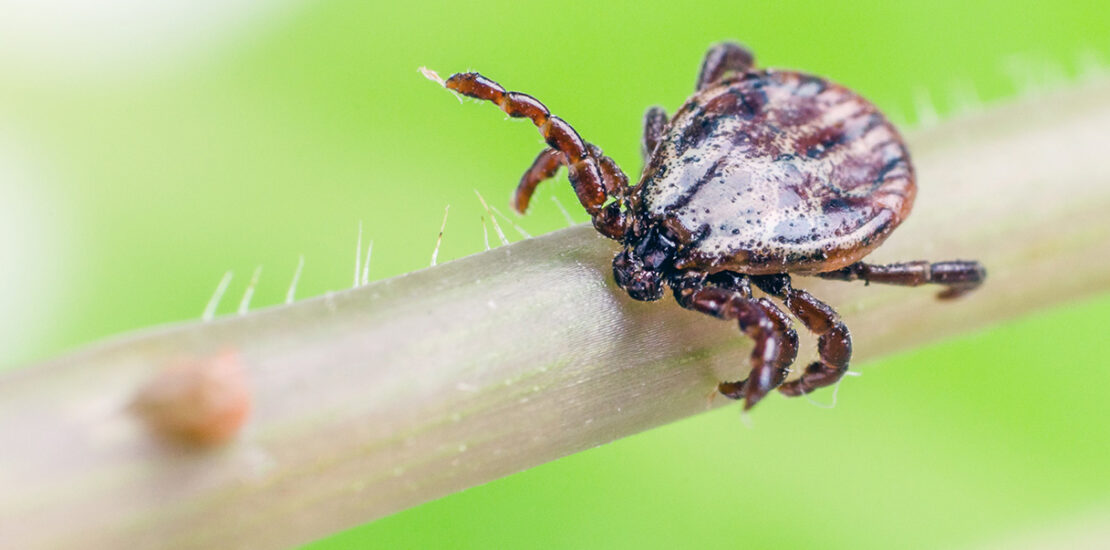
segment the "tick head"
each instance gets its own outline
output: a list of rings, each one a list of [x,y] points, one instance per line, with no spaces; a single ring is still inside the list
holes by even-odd
[[[613,259],[614,277],[618,285],[629,293],[633,299],[644,301],[652,301],[660,299],[663,293],[663,277],[665,272],[673,262],[677,246],[674,239],[658,228],[653,227]]]
[[[660,299],[663,294],[663,286],[662,273],[651,269],[645,265],[642,259],[638,257],[634,251],[627,248],[615,256],[613,263],[613,270],[614,278],[618,286],[623,289],[634,299],[640,301],[654,301]]]

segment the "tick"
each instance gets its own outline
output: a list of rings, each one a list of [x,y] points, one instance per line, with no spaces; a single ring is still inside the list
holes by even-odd
[[[852,346],[850,332],[833,309],[808,292],[793,286],[791,275],[910,286],[942,284],[941,299],[955,298],[981,285],[986,271],[977,261],[913,262],[879,265],[861,262],[910,214],[916,191],[914,171],[903,138],[877,107],[853,91],[824,78],[795,71],[755,68],[753,53],[737,43],[721,43],[709,49],[702,63],[694,94],[669,118],[661,107],[650,107],[645,114],[642,147],[645,167],[634,187],[616,163],[531,95],[507,90],[479,73],[458,73],[443,81],[430,71],[424,73],[456,93],[495,103],[510,116],[531,119],[547,143],[520,180],[511,204],[523,214],[536,187],[565,165],[571,185],[598,232],[623,244],[613,263],[614,281],[635,300],[656,301],[668,286],[680,306],[739,324],[739,330],[754,341],[748,379],[718,384],[718,391],[749,409],[774,389],[793,397],[837,383],[848,369]],[[819,360],[808,365],[799,376],[787,381],[799,344],[791,318],[768,297],[774,297],[818,339]],[[767,297],[754,297],[752,287],[762,290]]]

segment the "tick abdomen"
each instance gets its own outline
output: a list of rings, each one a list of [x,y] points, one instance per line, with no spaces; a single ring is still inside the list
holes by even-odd
[[[913,171],[899,134],[874,105],[852,91],[823,79],[797,72],[768,70],[746,73],[695,94],[680,109],[654,152],[641,181],[641,204],[648,219],[665,224],[687,243],[675,261],[679,269],[731,270],[748,274],[827,272],[856,262],[880,244],[911,210],[915,191]]]

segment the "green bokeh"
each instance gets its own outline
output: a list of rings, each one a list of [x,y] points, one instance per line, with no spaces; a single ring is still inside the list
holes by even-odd
[[[0,119],[49,159],[73,234],[58,268],[78,275],[60,291],[66,300],[45,341],[30,353],[40,357],[127,329],[197,317],[224,270],[236,271],[229,295],[240,295],[254,266],[265,265],[255,304],[279,303],[300,253],[306,257],[301,296],[350,286],[357,224],[374,243],[373,279],[427,266],[445,204],[452,207],[440,261],[483,249],[477,190],[501,208],[520,172],[543,144],[528,124],[508,121],[489,105],[460,104],[415,72],[421,64],[445,72],[473,68],[539,97],[633,173],[639,168],[639,119],[648,104],[676,108],[691,90],[700,55],[714,41],[736,37],[754,47],[762,64],[815,71],[856,88],[905,123],[918,119],[916,101],[928,95],[942,114],[955,110],[952,88],[969,84],[988,102],[1017,94],[1014,72],[1042,83],[1077,76],[1081,54],[1110,54],[1110,12],[1104,2],[741,2],[683,3],[365,2],[337,0],[307,4],[163,71],[131,75],[127,80],[68,87],[13,71],[0,76]],[[952,547],[1042,528],[1110,505],[1110,406],[1102,396],[1110,381],[1103,325],[1110,316],[1110,300],[1102,298],[865,367],[863,377],[846,382],[833,411],[773,398],[762,404],[747,430],[732,409],[706,414],[452,496],[318,543],[317,547],[654,547],[819,546],[825,548]],[[549,197],[576,204],[564,180],[541,190],[523,226],[534,235],[566,225]]]

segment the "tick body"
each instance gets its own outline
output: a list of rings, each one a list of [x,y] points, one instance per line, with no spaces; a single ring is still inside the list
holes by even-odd
[[[658,301],[669,287],[680,306],[738,324],[740,331],[755,341],[747,380],[720,383],[718,391],[751,407],[774,389],[793,397],[836,383],[848,369],[852,344],[849,331],[832,308],[792,283],[791,274],[912,286],[931,283],[944,286],[940,298],[955,298],[981,285],[986,272],[977,261],[923,262],[876,265],[861,262],[910,214],[916,191],[913,167],[901,136],[875,106],[851,90],[820,77],[793,71],[755,69],[752,53],[736,43],[722,43],[710,49],[703,61],[695,92],[671,118],[656,106],[645,114],[642,148],[646,167],[633,187],[616,163],[530,95],[509,91],[476,73],[459,73],[442,83],[457,93],[493,102],[511,116],[531,119],[548,144],[521,178],[512,205],[523,213],[535,188],[566,165],[571,184],[599,232],[624,244],[612,263],[615,280],[634,300]],[[818,336],[818,359],[788,381],[799,343],[790,317]],[[756,298],[753,286],[768,295]]]
[[[899,134],[870,103],[844,87],[797,72],[754,71],[702,90],[681,107],[658,144],[641,180],[640,205],[648,221],[666,228],[686,244],[674,262],[679,269],[731,270],[746,274],[815,273],[841,268],[861,259],[879,244],[910,211],[915,189],[908,157]]]

